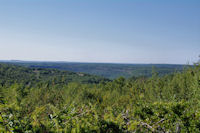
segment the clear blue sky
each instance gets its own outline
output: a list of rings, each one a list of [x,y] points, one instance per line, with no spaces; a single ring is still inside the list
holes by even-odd
[[[197,61],[200,54],[200,0],[0,0],[0,60],[11,60],[9,59],[26,60],[59,61],[101,62],[130,63],[167,63],[180,64],[191,63]]]

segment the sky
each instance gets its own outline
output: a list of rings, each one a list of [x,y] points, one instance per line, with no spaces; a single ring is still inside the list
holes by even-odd
[[[198,61],[200,53],[200,0],[0,0],[0,60],[18,60],[41,61],[59,61],[82,62],[126,63],[150,63],[183,64],[192,63]]]

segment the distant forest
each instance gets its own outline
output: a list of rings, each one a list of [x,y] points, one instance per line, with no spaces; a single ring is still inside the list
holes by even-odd
[[[152,69],[156,69],[156,70],[160,76],[164,76],[163,75],[172,73],[176,71],[181,71],[187,65],[159,64],[126,64],[98,63],[81,63],[61,62],[39,62],[21,61],[6,61],[4,62],[13,64],[17,65],[20,65],[32,68],[51,68],[76,72],[81,72],[100,76],[111,79],[114,79],[119,77],[122,76],[126,78],[135,77],[145,76],[146,77],[151,77],[152,75]]]

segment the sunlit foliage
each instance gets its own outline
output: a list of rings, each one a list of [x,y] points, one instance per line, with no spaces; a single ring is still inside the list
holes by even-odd
[[[155,70],[150,78],[143,77],[126,79],[121,77],[111,81],[98,77],[78,75],[75,73],[66,72],[62,71],[45,69],[38,70],[1,64],[0,69],[0,132],[28,132],[32,133],[39,132],[62,132],[113,133],[151,132],[158,133],[164,133],[168,132],[172,133],[193,132],[195,133],[200,132],[200,66],[197,62],[194,66],[185,68],[182,72],[178,72],[160,77]]]

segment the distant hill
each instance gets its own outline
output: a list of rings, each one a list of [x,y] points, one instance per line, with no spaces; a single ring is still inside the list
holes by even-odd
[[[46,82],[53,83],[66,84],[70,82],[89,83],[97,83],[105,81],[109,81],[109,80],[99,76],[96,76],[83,73],[66,71],[55,69],[37,68],[29,68],[22,66],[4,63],[0,63],[0,83],[2,84],[21,83],[29,84],[32,83],[32,84],[40,82]]]
[[[13,64],[15,64],[32,68],[51,68],[55,69],[71,71],[76,72],[80,72],[106,77],[104,78],[114,79],[119,77],[122,76],[126,78],[143,76],[150,77],[152,74],[152,69],[153,67],[160,76],[167,74],[172,73],[175,71],[181,71],[184,67],[184,65],[163,64],[122,64],[102,63],[84,63],[64,62],[44,62],[20,61],[3,61],[5,62]]]

